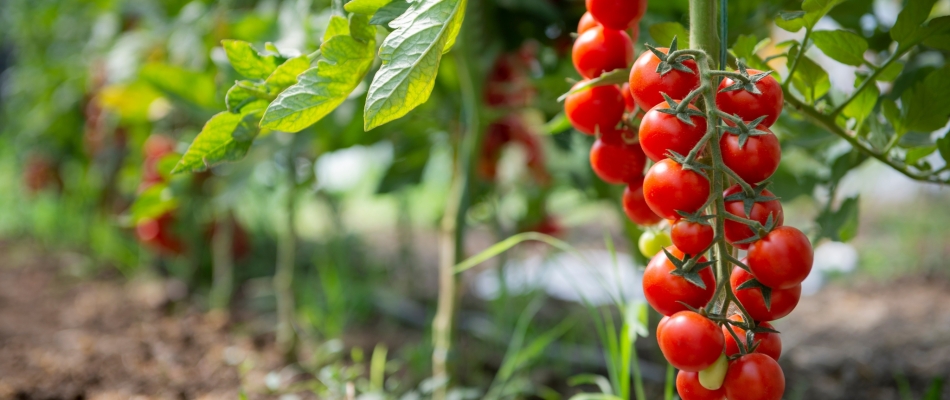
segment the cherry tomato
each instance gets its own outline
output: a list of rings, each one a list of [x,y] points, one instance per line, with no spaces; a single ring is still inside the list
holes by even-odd
[[[588,12],[595,20],[607,28],[619,30],[626,29],[631,25],[636,23],[642,18],[646,11],[647,5],[647,0],[586,0],[586,7],[589,11]]]
[[[682,219],[672,224],[671,229],[671,238],[676,247],[688,254],[699,254],[709,247],[714,238],[714,232],[712,226],[707,224],[701,224]]]
[[[719,91],[716,96],[716,104],[719,109],[729,114],[737,115],[744,121],[752,121],[761,116],[767,116],[761,123],[768,127],[772,126],[777,119],[783,108],[784,98],[781,85],[770,74],[754,84],[761,93],[757,94],[741,89],[724,92],[721,90],[736,83],[732,78],[726,77],[722,80],[719,86]],[[753,75],[760,73],[760,70],[748,69],[748,74]]]
[[[572,52],[572,58],[575,68],[584,78],[591,79],[599,76],[604,72],[620,69],[627,68],[634,59],[635,54],[632,42],[628,34],[622,30],[608,29],[601,26],[597,26],[587,30],[578,37],[574,44]]]
[[[715,289],[715,280],[711,268],[705,268],[698,272],[706,288],[701,288],[682,277],[670,274],[675,268],[673,263],[669,260],[663,251],[655,255],[645,268],[642,280],[644,295],[648,303],[656,310],[664,315],[671,315],[687,309],[681,302],[695,308],[703,307],[711,300]],[[684,253],[674,246],[670,246],[666,249],[676,258],[683,259]],[[706,262],[705,257],[701,257],[699,262]]]
[[[613,184],[624,184],[632,182],[638,182],[642,180],[646,158],[638,143],[627,143],[622,140],[611,140],[604,136],[595,141],[590,151],[590,163],[593,170],[603,181]]]
[[[801,293],[801,285],[786,289],[772,289],[770,308],[766,307],[762,293],[759,288],[743,289],[741,290],[737,289],[741,284],[753,278],[753,275],[737,266],[733,271],[730,280],[731,287],[737,298],[743,305],[750,316],[757,322],[764,321],[772,321],[788,315],[797,305],[800,299]]]
[[[730,362],[729,368],[725,378],[723,386],[726,396],[730,400],[781,400],[785,389],[785,379],[782,369],[776,361],[767,355],[756,353],[752,353],[740,357]]]
[[[665,231],[659,230],[647,230],[642,233],[638,239],[638,250],[646,257],[651,258],[663,250],[662,249],[671,245],[672,243],[670,237]]]
[[[582,34],[588,30],[593,28],[599,25],[599,24],[594,18],[589,11],[583,14],[578,23],[577,32],[578,35]]]
[[[723,162],[746,182],[751,184],[755,184],[763,181],[769,177],[777,170],[781,157],[781,150],[779,142],[775,135],[764,125],[759,125],[756,129],[767,133],[763,135],[749,136],[744,144],[740,149],[739,142],[739,136],[727,133],[723,135],[720,141]]]
[[[646,155],[653,161],[659,161],[666,158],[669,150],[684,156],[688,154],[704,135],[706,131],[706,119],[699,116],[691,116],[692,126],[685,123],[674,115],[662,111],[670,108],[667,103],[663,102],[646,112],[642,120],[639,130],[639,141]],[[689,109],[699,110],[690,104]]]
[[[591,87],[568,95],[565,101],[565,112],[570,122],[577,130],[590,135],[611,131],[616,131],[616,127],[621,121],[625,107],[623,97],[618,87],[613,85]],[[579,82],[575,87],[583,83]]]
[[[708,198],[710,189],[709,182],[704,176],[692,170],[684,170],[681,164],[669,159],[664,159],[653,165],[648,171],[645,177],[643,187],[644,196],[647,204],[656,214],[668,219],[677,220],[682,217],[675,211],[679,210],[689,213],[693,213],[703,206]]]
[[[767,221],[770,213],[776,226],[781,226],[784,222],[784,212],[780,201],[776,199],[763,202],[758,202],[754,203],[750,215],[745,215],[744,203],[739,200],[726,201],[725,204],[726,211],[734,215],[745,218],[755,220],[764,225]],[[740,249],[749,249],[749,243],[740,244],[734,243],[752,237],[755,233],[746,225],[739,222],[726,219],[724,226],[724,236],[727,242]],[[729,196],[742,191],[740,185],[733,185],[724,192],[724,196]],[[765,197],[774,197],[773,193],[766,189],[760,193]]]
[[[656,72],[660,60],[650,51],[644,51],[633,65],[629,79],[630,88],[634,99],[639,107],[644,110],[649,110],[658,104],[663,103],[664,99],[660,93],[664,92],[673,99],[682,99],[691,91],[699,86],[700,80],[696,63],[692,60],[686,60],[681,63],[693,71],[693,74],[673,69],[662,76]],[[668,48],[657,48],[664,53],[668,52]]]
[[[763,332],[754,334],[754,343],[758,343],[755,352],[767,355],[777,361],[781,355],[782,347],[781,339],[779,333]],[[725,352],[727,356],[731,356],[740,353],[738,345],[724,325],[722,328],[725,339]],[[733,331],[740,339],[744,345],[746,338],[746,331],[738,326],[731,326]],[[742,322],[744,318],[739,314],[729,316],[730,320]],[[775,329],[769,322],[761,322],[757,324],[768,329]]]
[[[632,112],[636,109],[636,104],[634,100],[630,91],[629,83],[624,83],[621,87],[621,92],[624,100],[625,106],[625,110],[628,112]]]
[[[808,275],[812,269],[813,259],[813,250],[808,238],[799,230],[793,227],[781,226],[771,231],[763,238],[752,243],[749,247],[747,258],[749,267],[753,275],[764,285],[777,289],[786,289],[799,285]]]
[[[670,316],[668,316],[664,315],[660,320],[658,323],[656,330],[656,334],[658,342],[660,340],[661,334],[666,323],[669,320]]]
[[[712,365],[721,356],[724,343],[724,338],[718,325],[704,316],[692,311],[686,310],[672,315],[668,321],[664,324],[662,336],[658,338],[659,346],[665,358],[676,368],[687,371],[700,371]]]
[[[178,255],[183,253],[183,244],[179,238],[175,235],[174,230],[175,218],[171,212],[167,212],[156,218],[149,218],[143,219],[136,224],[136,233],[139,241],[148,247],[160,253],[171,255]]]
[[[659,216],[646,204],[643,193],[642,182],[637,183],[628,185],[624,192],[622,199],[623,208],[626,215],[631,221],[639,225],[646,226],[654,225],[664,219]]]
[[[702,386],[699,381],[699,372],[679,371],[676,378],[676,384],[677,392],[682,400],[725,400],[725,389],[721,388],[716,390],[709,390]]]

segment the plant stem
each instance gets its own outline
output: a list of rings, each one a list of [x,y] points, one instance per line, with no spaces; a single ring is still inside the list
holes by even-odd
[[[847,105],[856,99],[858,95],[870,85],[876,84],[876,78],[891,64],[900,58],[906,51],[897,51],[890,56],[881,66],[874,69],[870,76],[868,76],[854,92],[841,104],[832,111],[831,115],[835,117],[841,113]]]
[[[471,181],[474,174],[474,156],[480,150],[483,134],[480,125],[479,83],[469,67],[478,64],[471,61],[467,40],[464,34],[459,36],[456,50],[452,53],[456,58],[461,92],[464,128],[462,140],[459,147],[457,168],[441,224],[439,274],[439,289],[437,310],[433,322],[433,379],[440,383],[433,393],[433,400],[443,400],[447,392],[449,373],[447,362],[452,343],[452,332],[454,327],[458,280],[453,267],[464,258],[465,220],[470,202]]]
[[[811,33],[811,29],[807,29],[801,43],[802,44],[797,53],[788,72],[787,79],[781,84],[783,90],[787,90],[791,82],[795,72],[796,71],[801,59],[804,55],[806,48],[808,39],[810,38]]]
[[[718,5],[718,0],[689,0],[690,48],[702,50],[707,54],[714,55],[718,55],[720,50],[719,33],[717,29]],[[718,81],[717,84],[708,87],[718,87]],[[706,85],[710,84],[707,80]]]
[[[296,334],[293,323],[294,319],[295,305],[293,290],[293,278],[295,265],[296,239],[294,224],[295,217],[296,173],[294,162],[293,152],[288,149],[287,163],[288,179],[288,189],[285,207],[285,214],[284,229],[278,243],[276,267],[273,283],[276,298],[278,319],[276,343],[285,361],[292,362],[296,360]]]

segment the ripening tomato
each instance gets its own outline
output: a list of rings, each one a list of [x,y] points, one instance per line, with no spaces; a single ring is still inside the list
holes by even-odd
[[[782,369],[776,361],[767,355],[756,353],[752,353],[740,357],[730,362],[723,386],[726,396],[730,400],[781,400],[785,389],[785,379]]]
[[[583,14],[578,23],[577,31],[576,31],[578,35],[582,34],[588,30],[598,26],[599,24],[594,18],[589,11]]]
[[[145,218],[138,222],[136,226],[136,233],[139,241],[148,247],[160,253],[171,255],[177,255],[182,254],[184,250],[184,246],[182,242],[176,235],[174,231],[175,217],[171,212],[167,212],[156,218]]]
[[[700,254],[712,244],[714,237],[714,232],[712,226],[708,224],[702,224],[682,219],[672,224],[671,229],[671,239],[676,247],[688,254]]]
[[[606,85],[604,86],[596,86],[581,90],[567,96],[565,100],[565,113],[574,128],[589,135],[611,131],[615,131],[623,116],[624,108],[624,100],[619,88],[615,85]],[[585,81],[577,83],[576,87]]]
[[[706,131],[706,119],[700,116],[689,116],[693,125],[686,124],[675,115],[663,112],[671,108],[665,101],[646,112],[640,125],[639,132],[639,141],[646,155],[653,161],[659,161],[667,157],[669,150],[684,156],[688,154],[702,138]],[[690,109],[699,111],[696,107],[689,105]]]
[[[639,225],[646,226],[654,225],[661,221],[663,218],[659,216],[646,204],[643,193],[642,181],[637,183],[628,185],[624,192],[622,199],[623,208],[626,215],[631,221]]]
[[[633,182],[640,182],[643,178],[643,172],[646,162],[646,158],[638,143],[628,143],[623,140],[611,140],[604,136],[595,141],[590,151],[590,163],[593,170],[603,181],[613,184],[625,184]]]
[[[749,315],[757,322],[772,321],[788,315],[797,305],[801,296],[801,284],[787,289],[772,289],[770,307],[766,307],[762,293],[759,288],[743,289],[736,289],[743,283],[753,278],[753,275],[737,266],[733,270],[730,280],[731,287],[740,303],[744,306]]]
[[[781,355],[782,345],[780,334],[769,332],[762,332],[758,333],[754,333],[754,343],[758,343],[755,352],[767,355],[777,361]],[[740,353],[738,345],[724,325],[722,328],[725,339],[725,352],[727,356],[731,356]],[[731,326],[733,331],[740,339],[744,345],[746,338],[746,331],[738,326]],[[740,322],[744,321],[742,315],[737,314],[729,317],[730,320]],[[771,329],[775,329],[769,322],[761,322],[757,325]]]
[[[664,102],[661,92],[665,93],[673,99],[682,99],[701,84],[698,72],[698,67],[693,60],[686,60],[681,63],[694,72],[690,73],[674,69],[662,75],[656,72],[660,59],[650,51],[644,51],[633,65],[629,79],[630,88],[634,99],[639,107],[644,110],[650,110],[656,105]],[[657,48],[664,53],[668,53],[668,48]]]
[[[784,212],[780,201],[776,199],[767,201],[754,203],[750,214],[746,216],[743,201],[737,200],[725,201],[725,207],[726,211],[734,215],[745,218],[755,220],[764,225],[765,225],[770,214],[776,226],[781,226],[784,222]],[[749,249],[749,243],[737,244],[736,242],[750,238],[755,234],[748,226],[739,222],[726,219],[724,226],[724,236],[727,242],[740,249]],[[723,195],[726,197],[743,191],[739,185],[733,185],[726,190]],[[762,197],[774,197],[773,193],[766,189],[761,192]]]
[[[767,116],[761,123],[768,127],[772,126],[779,116],[783,108],[784,98],[781,85],[769,74],[754,84],[761,93],[757,94],[741,89],[722,92],[723,89],[736,83],[732,78],[726,77],[722,80],[719,86],[719,91],[716,96],[716,105],[720,110],[729,114],[737,115],[744,121],[752,121],[761,116]],[[750,76],[762,72],[754,69],[747,69]]]
[[[596,26],[587,30],[576,39],[572,51],[572,58],[575,68],[584,78],[591,79],[599,76],[603,73],[617,69],[627,68],[633,60],[635,55],[632,41],[627,33],[621,30],[610,29],[600,26]]]
[[[661,252],[663,248],[670,246],[672,243],[668,234],[662,230],[654,230],[650,229],[643,232],[638,239],[638,249],[645,257],[650,258]]]
[[[809,240],[801,231],[793,227],[781,226],[774,229],[761,239],[754,242],[748,248],[747,263],[753,275],[764,285],[777,289],[787,289],[800,284],[808,275],[812,269],[813,259],[813,251]]]
[[[677,392],[682,400],[725,400],[725,389],[721,387],[716,390],[709,390],[702,386],[699,381],[699,372],[687,371],[679,371],[676,378],[676,384]]]
[[[706,177],[692,170],[685,170],[682,165],[670,159],[663,159],[652,166],[646,174],[643,185],[643,191],[646,202],[655,213],[667,219],[677,220],[682,217],[676,212],[678,210],[688,213],[694,213],[704,205],[709,195],[710,185]]]
[[[680,302],[695,308],[703,307],[711,300],[715,289],[715,280],[711,268],[704,268],[698,272],[706,288],[699,287],[680,276],[670,274],[675,268],[674,264],[669,260],[664,252],[660,252],[653,257],[644,270],[642,281],[644,296],[649,304],[656,310],[665,316],[689,309]],[[683,259],[684,253],[673,245],[666,249],[675,257]],[[706,262],[705,257],[701,257],[699,262]]]
[[[704,316],[689,310],[677,312],[663,326],[663,335],[658,338],[659,346],[665,358],[676,368],[687,371],[700,371],[714,364],[723,352],[724,338],[718,325]]]
[[[632,112],[636,109],[636,104],[634,100],[630,91],[629,83],[624,82],[621,87],[621,92],[624,100],[625,108],[626,112]]]
[[[647,0],[586,0],[586,7],[589,11],[588,12],[594,19],[602,25],[610,29],[623,30],[636,23],[642,18],[646,11],[647,5]]]
[[[756,184],[763,181],[769,177],[777,170],[781,157],[781,149],[778,139],[765,125],[759,125],[756,129],[767,133],[763,135],[749,136],[743,146],[739,146],[739,136],[727,133],[723,134],[720,141],[723,163],[731,169],[747,183]]]

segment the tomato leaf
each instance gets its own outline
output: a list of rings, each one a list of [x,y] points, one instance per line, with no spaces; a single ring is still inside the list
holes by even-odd
[[[737,58],[748,62],[757,58],[756,56],[759,51],[766,46],[772,40],[769,38],[765,38],[759,41],[755,35],[740,35],[733,46],[732,51],[733,55]]]
[[[923,24],[929,16],[933,7],[937,0],[908,0],[899,14],[895,23],[890,30],[890,35],[893,40],[899,43],[903,46],[914,40],[917,35],[924,29]]]
[[[809,30],[811,30],[819,20],[827,14],[832,8],[847,0],[805,0],[802,5],[802,9],[806,14],[802,17],[804,21],[804,27]]]
[[[797,32],[803,28],[805,24],[804,18],[805,12],[803,11],[795,11],[793,12],[781,12],[774,22],[779,27],[790,32]]]
[[[858,224],[858,214],[859,196],[855,196],[844,199],[837,210],[825,210],[820,214],[816,220],[820,229],[819,238],[828,238],[836,241],[847,242],[854,238],[857,232]]]
[[[903,69],[903,65],[899,62],[895,61],[890,64],[881,72],[880,72],[876,78],[876,81],[891,82],[895,80],[899,76]],[[947,39],[950,40],[950,38]]]
[[[375,57],[375,27],[368,24],[368,17],[361,15],[352,15],[348,34],[341,33],[331,37],[321,45],[322,58],[318,61],[316,67],[307,70],[299,76],[299,82],[283,91],[268,107],[261,122],[262,127],[290,132],[298,132],[323,118],[341,104],[360,83],[368,71]]]
[[[383,7],[392,2],[392,0],[352,0],[344,5],[344,9],[348,12],[362,14],[371,15],[375,13]]]
[[[829,77],[826,71],[818,64],[806,56],[801,56],[798,66],[793,77],[791,77],[793,86],[805,97],[806,102],[813,104],[830,90],[831,85]],[[788,62],[789,68],[800,49],[796,46],[789,50]]]
[[[377,25],[382,25],[388,27],[390,23],[408,10],[410,3],[405,0],[393,0],[393,1],[379,9],[372,17],[370,20],[370,24]]]
[[[923,80],[917,83],[910,89],[901,94],[901,113],[906,124],[906,129],[923,132],[933,131],[945,126],[950,118],[950,110],[946,106],[950,101],[950,65],[932,72]]]
[[[266,79],[277,67],[280,63],[278,57],[273,55],[264,56],[257,52],[250,43],[244,41],[234,40],[223,40],[221,43],[232,66],[240,75],[252,79]]]
[[[919,163],[917,162],[934,153],[937,149],[937,144],[933,145],[919,147],[915,147],[907,150],[905,158],[905,163],[908,165],[913,165]]]
[[[855,118],[858,123],[863,122],[872,112],[880,95],[880,92],[876,85],[870,85],[856,95],[855,99],[850,102],[842,111],[844,115],[851,118]]]
[[[950,162],[950,131],[947,132],[949,133],[945,133],[944,136],[936,141],[937,147],[939,152],[945,161]]]
[[[395,29],[383,42],[379,50],[379,55],[383,63],[374,77],[369,89],[364,109],[364,130],[369,130],[401,117],[427,100],[432,91],[442,55],[451,48],[460,30],[464,16],[466,0],[418,0],[411,2],[408,10],[389,24]]]
[[[811,36],[816,46],[829,57],[844,64],[854,66],[861,66],[864,62],[864,54],[868,49],[868,43],[862,36],[845,30],[837,30],[833,31],[814,31]]]
[[[259,132],[257,121],[267,105],[266,101],[259,100],[244,107],[242,113],[221,112],[212,117],[204,126],[175,167],[171,173],[198,172],[203,171],[215,164],[226,161],[235,161],[244,157]]]
[[[650,35],[656,43],[664,44],[671,43],[674,37],[678,40],[680,48],[689,48],[689,34],[687,28],[677,22],[663,22],[665,23],[652,24],[648,29]]]

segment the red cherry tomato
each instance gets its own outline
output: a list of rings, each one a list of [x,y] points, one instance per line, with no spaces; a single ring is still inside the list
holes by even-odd
[[[642,18],[646,11],[647,5],[647,0],[586,0],[586,7],[589,11],[588,12],[595,20],[607,28],[620,30],[626,29],[631,25],[636,23]]]
[[[664,315],[660,320],[658,323],[656,330],[656,334],[658,341],[660,337],[666,322],[669,320],[670,316],[668,316]]]
[[[646,203],[643,194],[642,182],[637,182],[627,186],[623,194],[622,201],[623,208],[626,215],[631,221],[639,225],[644,226],[654,225],[664,219],[657,215]]]
[[[599,25],[599,23],[593,17],[590,12],[585,12],[580,19],[578,23],[577,32],[578,35],[582,34],[588,30],[593,28]]]
[[[676,368],[687,371],[700,371],[712,365],[722,354],[724,343],[724,338],[718,325],[704,316],[692,311],[686,310],[675,314],[664,324],[662,336],[658,338],[659,346],[665,358]]]
[[[723,384],[726,396],[730,400],[781,400],[785,389],[785,379],[782,369],[776,361],[767,355],[756,353],[752,353],[740,357],[730,362]]]
[[[665,93],[673,99],[682,99],[691,91],[699,86],[700,80],[696,63],[692,60],[683,61],[682,64],[691,69],[694,73],[689,73],[673,69],[662,76],[656,72],[660,60],[650,51],[644,51],[633,65],[629,79],[630,86],[633,97],[640,108],[644,110],[648,110],[665,101],[660,92]],[[668,48],[657,48],[664,53],[668,52]]]
[[[768,127],[772,126],[777,119],[783,108],[784,97],[780,84],[770,75],[758,81],[755,85],[761,93],[755,94],[743,89],[722,92],[723,89],[736,83],[732,78],[726,77],[722,80],[719,86],[719,91],[716,96],[716,104],[719,109],[729,114],[737,115],[744,121],[752,121],[761,116],[767,116],[761,123]],[[762,72],[754,69],[747,69],[750,76]]]
[[[591,87],[568,95],[565,101],[565,112],[570,122],[577,130],[590,135],[611,131],[615,131],[617,126],[623,117],[624,107],[623,97],[618,87],[613,85]],[[583,83],[579,82],[575,87]]]
[[[597,26],[587,30],[576,39],[572,52],[572,58],[575,68],[584,78],[591,79],[599,76],[604,72],[620,69],[627,68],[634,59],[635,54],[632,42],[628,34],[622,30],[608,29],[601,26]]]
[[[593,170],[603,181],[613,184],[622,184],[642,181],[643,174],[646,158],[639,144],[625,142],[620,136],[632,136],[628,129],[624,129],[619,133],[613,133],[619,137],[611,139],[606,135],[596,140],[590,151],[590,163]]]
[[[750,316],[756,321],[772,321],[788,315],[797,305],[800,299],[801,293],[801,285],[786,289],[771,289],[771,303],[769,308],[766,307],[762,293],[759,288],[743,289],[737,289],[741,284],[753,278],[753,275],[744,270],[739,267],[735,267],[732,273],[730,280],[731,287],[737,298],[743,305]]]
[[[813,259],[813,251],[809,240],[801,231],[793,227],[785,226],[780,226],[771,231],[763,238],[752,243],[749,247],[747,258],[747,263],[753,275],[764,285],[777,289],[786,289],[799,285],[808,275],[812,269]]]
[[[688,154],[704,135],[706,131],[706,119],[699,116],[691,116],[692,126],[685,123],[674,115],[662,111],[670,108],[667,103],[663,102],[646,112],[642,120],[639,130],[639,140],[644,151],[649,158],[654,161],[659,161],[666,158],[669,149],[683,156]],[[699,110],[690,104],[689,109]]]
[[[716,390],[709,390],[702,386],[699,381],[699,372],[685,371],[679,371],[676,378],[676,384],[677,392],[682,400],[725,400],[725,389],[721,387]]]
[[[781,203],[778,199],[762,202],[756,202],[753,206],[750,215],[745,215],[744,203],[739,200],[726,201],[725,204],[726,211],[734,215],[745,218],[755,220],[764,225],[767,221],[770,213],[776,226],[781,226],[784,222],[784,215]],[[749,243],[740,244],[734,243],[751,237],[755,234],[747,225],[727,219],[724,225],[724,236],[727,242],[740,249],[749,249]],[[729,196],[742,191],[740,185],[733,185],[724,192],[724,196]],[[766,189],[760,194],[765,197],[774,197],[773,193]]]
[[[677,213],[677,209],[692,214],[704,205],[709,195],[709,181],[702,175],[692,170],[684,170],[681,165],[670,159],[664,159],[653,165],[648,171],[645,177],[643,187],[644,195],[647,203],[654,212],[664,218],[676,220],[682,217]]]
[[[765,332],[754,334],[754,343],[758,343],[755,352],[767,355],[777,361],[781,355],[782,347],[780,336],[778,333]],[[738,345],[724,325],[722,328],[725,341],[725,352],[727,356],[731,356],[740,353]],[[736,326],[731,326],[732,330],[740,339],[744,345],[746,338],[746,330]],[[742,322],[743,318],[741,315],[737,314],[729,317],[730,320]],[[757,325],[771,329],[775,329],[769,322],[762,322]]]
[[[644,295],[648,303],[661,314],[669,316],[684,310],[689,310],[681,302],[695,308],[703,307],[711,300],[715,290],[715,280],[711,268],[702,269],[699,274],[706,288],[704,289],[688,281],[683,277],[670,274],[676,267],[669,260],[664,252],[660,252],[651,259],[644,271],[642,280]],[[683,259],[684,253],[674,246],[670,246],[666,249],[675,257]],[[701,257],[699,262],[706,262],[705,257]]]
[[[136,227],[136,233],[139,241],[148,247],[160,253],[171,255],[178,255],[183,253],[183,244],[179,238],[175,235],[174,228],[175,220],[174,216],[171,212],[167,212],[156,218],[147,218],[139,221]]]
[[[727,133],[723,135],[720,141],[723,162],[746,182],[751,184],[755,184],[763,181],[772,175],[777,170],[781,157],[781,150],[779,142],[775,135],[764,125],[760,125],[755,129],[767,132],[765,135],[749,136],[744,144],[740,149],[739,142],[739,136]]]
[[[633,98],[629,87],[629,83],[624,83],[621,87],[621,92],[624,100],[625,106],[625,110],[628,112],[632,112],[635,110],[636,104]]]
[[[714,232],[712,226],[707,224],[701,224],[682,219],[672,224],[671,229],[671,238],[674,245],[683,251],[688,254],[699,254],[709,247],[714,238]]]

